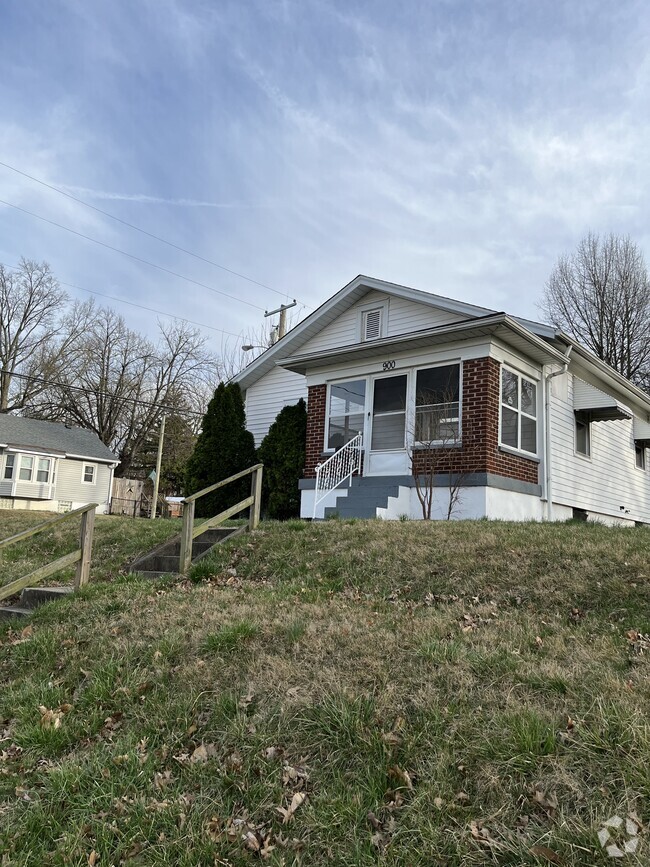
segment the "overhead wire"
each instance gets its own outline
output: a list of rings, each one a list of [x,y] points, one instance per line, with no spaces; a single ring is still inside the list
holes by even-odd
[[[68,232],[112,251],[117,252],[127,257],[195,285],[259,310],[265,311],[265,308],[239,297],[223,291],[150,261],[108,244],[41,215],[35,213],[5,200],[0,199],[0,204],[4,205]]]
[[[241,279],[277,294],[288,299],[291,297],[290,293],[281,291],[205,257],[138,226],[88,202],[60,188],[5,162],[0,161],[0,166],[10,170],[61,195],[111,219],[125,226],[183,253]],[[308,309],[314,309],[302,304]]]

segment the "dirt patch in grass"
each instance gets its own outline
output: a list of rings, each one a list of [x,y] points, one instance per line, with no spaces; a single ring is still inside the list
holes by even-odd
[[[649,537],[644,531],[500,524],[434,525],[330,522],[297,530],[293,525],[270,525],[217,549],[209,581],[152,584],[137,580],[92,586],[80,596],[38,611],[26,632],[4,630],[0,667],[4,739],[0,745],[1,822],[6,864],[153,864],[466,865],[611,865],[596,836],[603,822],[615,814],[650,820],[650,691],[647,638]],[[625,863],[648,864],[650,845],[643,829],[637,854]]]

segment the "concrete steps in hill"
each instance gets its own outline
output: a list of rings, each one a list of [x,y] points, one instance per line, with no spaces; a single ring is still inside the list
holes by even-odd
[[[180,566],[180,534],[138,558],[129,565],[128,569],[130,573],[137,573],[147,577],[156,578],[165,575],[178,575]],[[204,556],[216,545],[241,532],[241,528],[221,528],[207,529],[194,539],[192,549],[192,563],[196,562]]]
[[[382,477],[358,477],[354,476],[346,495],[337,497],[335,506],[325,508],[324,513],[325,518],[337,516],[341,518],[361,518],[365,519],[376,518],[378,508],[387,508],[389,497],[398,497],[400,485],[389,481]]]
[[[59,586],[55,587],[27,587],[22,590],[19,601],[13,605],[5,606],[0,606],[0,619],[9,619],[19,617],[25,617],[31,615],[36,608],[45,603],[59,599],[72,593],[74,588],[71,586]]]

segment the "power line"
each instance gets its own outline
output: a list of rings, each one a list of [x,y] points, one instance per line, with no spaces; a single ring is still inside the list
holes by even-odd
[[[265,311],[263,307],[193,279],[174,271],[110,245],[97,239],[23,208],[4,200],[0,199],[0,203],[28,215],[110,250],[121,254],[134,260],[186,281],[200,287],[247,305],[256,309]]]
[[[290,298],[290,294],[276,289],[270,286],[204,257],[125,220],[59,188],[4,162],[0,161],[0,165],[74,201],[121,224],[141,233],[159,242],[167,245],[181,252],[213,266],[227,273],[284,297]]]
[[[10,378],[18,378],[34,382],[39,382],[47,386],[53,386],[99,397],[116,397],[117,395],[113,392],[102,391],[75,386],[38,377],[19,373],[9,373]],[[179,415],[186,414],[203,417],[204,414],[188,409],[181,409],[154,402],[125,397],[119,397],[119,400],[139,405],[153,407],[175,413]]]
[[[56,281],[64,286],[86,292],[104,298],[164,316],[193,325],[227,335],[235,337],[241,340],[244,339],[242,335],[220,329],[163,311],[103,293],[60,280]]]

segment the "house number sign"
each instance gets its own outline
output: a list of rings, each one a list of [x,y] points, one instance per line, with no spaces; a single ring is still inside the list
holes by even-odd
[[[393,359],[389,361],[384,361],[383,364],[383,371],[392,370],[395,368],[396,363]]]

